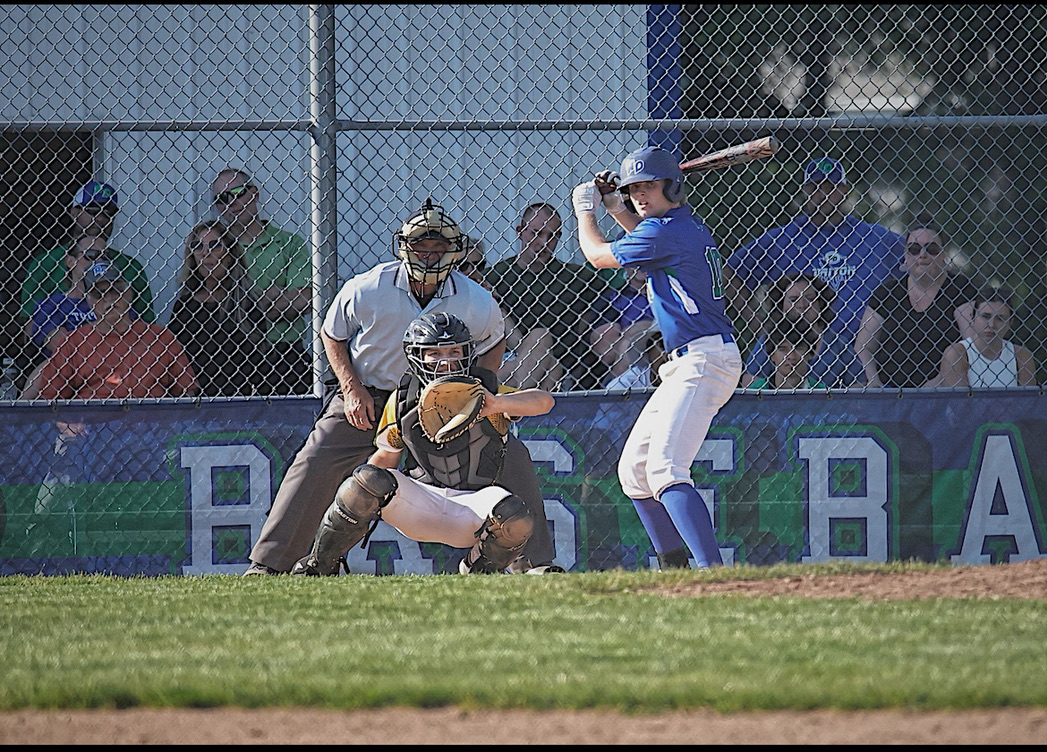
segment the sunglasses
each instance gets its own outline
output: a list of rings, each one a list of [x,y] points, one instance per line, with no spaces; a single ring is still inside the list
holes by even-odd
[[[111,215],[115,214],[115,210],[111,210],[108,206],[99,204],[88,204],[80,207],[84,212],[93,216],[96,216],[101,213]]]
[[[121,296],[125,290],[124,286],[115,285],[111,285],[100,291],[97,286],[86,292],[87,296],[95,300],[108,299],[115,299]]]
[[[190,244],[190,252],[194,253],[203,250],[210,250],[219,247],[224,247],[222,240],[213,240],[205,243],[197,241]]]
[[[909,243],[906,248],[906,252],[913,256],[919,255],[921,251],[926,251],[929,255],[934,256],[939,255],[942,251],[941,245],[937,243]]]
[[[84,257],[90,261],[94,261],[102,257],[105,251],[94,248],[83,251],[73,248],[68,251],[68,255],[74,259],[78,259]]]
[[[221,206],[226,205],[238,198],[251,188],[254,187],[251,183],[229,189],[218,194],[214,198],[214,203]]]

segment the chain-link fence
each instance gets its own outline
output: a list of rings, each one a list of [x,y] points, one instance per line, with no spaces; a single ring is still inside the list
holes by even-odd
[[[395,256],[393,234],[429,198],[446,209],[472,241],[463,267],[488,283],[506,314],[509,336],[502,380],[518,386],[542,385],[563,395],[624,390],[625,413],[656,379],[661,353],[641,274],[591,270],[578,249],[570,189],[650,142],[684,159],[771,134],[782,144],[775,157],[745,165],[686,176],[687,198],[725,256],[728,304],[747,363],[741,387],[769,397],[830,388],[864,396],[879,389],[1012,388],[1047,383],[1047,7],[1032,5],[876,5],[862,6],[520,5],[11,5],[0,8],[4,49],[0,127],[5,169],[3,208],[3,398],[53,402],[102,398],[133,402],[197,395],[205,400],[323,394],[328,367],[319,336],[327,306],[345,280]],[[554,216],[533,213],[527,207],[547,203]],[[609,239],[617,226],[598,213]]]
[[[4,352],[20,390],[68,332],[95,316],[81,279],[91,256],[105,249],[130,281],[135,315],[173,328],[209,395],[311,393],[316,326],[340,281],[389,258],[397,225],[429,196],[447,209],[503,273],[492,281],[521,337],[509,349],[520,358],[514,380],[576,390],[612,387],[631,366],[645,366],[649,316],[640,279],[605,274],[573,284],[555,306],[538,267],[506,281],[505,265],[524,265],[519,228],[523,207],[544,200],[560,213],[564,231],[550,244],[553,258],[583,267],[569,205],[570,187],[650,141],[666,145],[683,159],[772,133],[783,145],[773,160],[689,178],[689,199],[721,244],[739,283],[731,308],[751,360],[747,378],[774,389],[803,383],[771,364],[791,347],[776,328],[785,291],[769,284],[786,272],[814,275],[834,289],[807,293],[813,310],[832,298],[833,317],[812,314],[811,378],[830,387],[935,385],[946,345],[971,340],[948,354],[969,368],[949,367],[949,385],[1004,386],[1030,383],[1028,354],[1042,352],[1044,248],[1045,11],[1029,6],[708,7],[704,6],[359,6],[334,8],[291,6],[15,6],[4,8],[5,298]],[[229,225],[243,261],[244,289],[229,297],[213,275],[200,275],[191,250],[207,220]],[[557,378],[520,371],[538,361],[522,338],[540,325],[555,329]],[[842,187],[825,197],[801,186],[804,165],[823,156],[839,160]],[[844,214],[902,235],[877,249],[867,227],[839,222]],[[1017,366],[995,367],[1001,340],[1017,344]],[[974,297],[987,287],[1009,290],[976,310]],[[52,398],[82,396],[82,388],[61,384],[45,393]],[[90,180],[113,187],[113,197],[78,190]],[[242,197],[218,191],[219,177],[231,188],[252,185]],[[115,396],[174,396],[178,385],[156,391]],[[916,238],[907,254],[904,237],[921,222]],[[593,296],[614,298],[614,306],[593,305]],[[854,254],[879,255],[878,269]]]

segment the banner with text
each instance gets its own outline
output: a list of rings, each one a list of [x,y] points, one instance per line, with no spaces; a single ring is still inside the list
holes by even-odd
[[[879,394],[736,394],[718,417],[693,467],[692,477],[713,517],[724,561],[760,565],[788,562],[924,560],[979,565],[1047,557],[1047,399],[1035,389],[1016,392]],[[283,474],[308,433],[321,403],[317,400],[292,398],[190,405],[4,407],[0,441],[0,575],[105,572],[122,575],[242,573]],[[515,428],[536,462],[558,563],[574,571],[655,567],[654,552],[631,503],[620,490],[615,467],[624,440],[647,395],[560,395],[551,414],[521,421]],[[363,548],[355,547],[347,557],[351,572],[363,574],[451,573],[465,551],[414,541],[382,522]]]

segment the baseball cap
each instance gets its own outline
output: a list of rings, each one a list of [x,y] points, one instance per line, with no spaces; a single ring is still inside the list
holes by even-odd
[[[90,290],[96,285],[103,282],[120,282],[125,288],[127,284],[123,277],[119,268],[111,261],[103,259],[95,262],[88,267],[84,275],[84,284],[86,290]]]
[[[827,157],[823,157],[809,163],[806,167],[804,173],[804,184],[817,183],[827,181],[837,184],[843,184],[847,183],[844,167],[840,161]]]
[[[86,183],[76,194],[73,201],[74,206],[86,206],[91,204],[104,205],[111,205],[114,209],[118,207],[118,196],[115,188],[108,184],[93,180]]]

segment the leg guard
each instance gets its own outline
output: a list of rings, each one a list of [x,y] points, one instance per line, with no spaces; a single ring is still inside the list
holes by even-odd
[[[503,571],[518,555],[531,536],[534,528],[534,517],[520,497],[509,495],[496,504],[482,526],[475,534],[478,540],[460,564],[460,572],[464,574],[475,573],[497,573]]]
[[[320,576],[337,575],[346,554],[354,545],[364,539],[381,516],[381,509],[388,504],[398,489],[398,484],[394,475],[388,470],[367,464],[362,464],[338,488],[334,500],[326,512],[309,554],[295,564],[291,574],[297,575]]]
[[[682,547],[665,553],[664,554],[656,552],[660,570],[664,570],[673,568],[690,569],[688,549]]]

